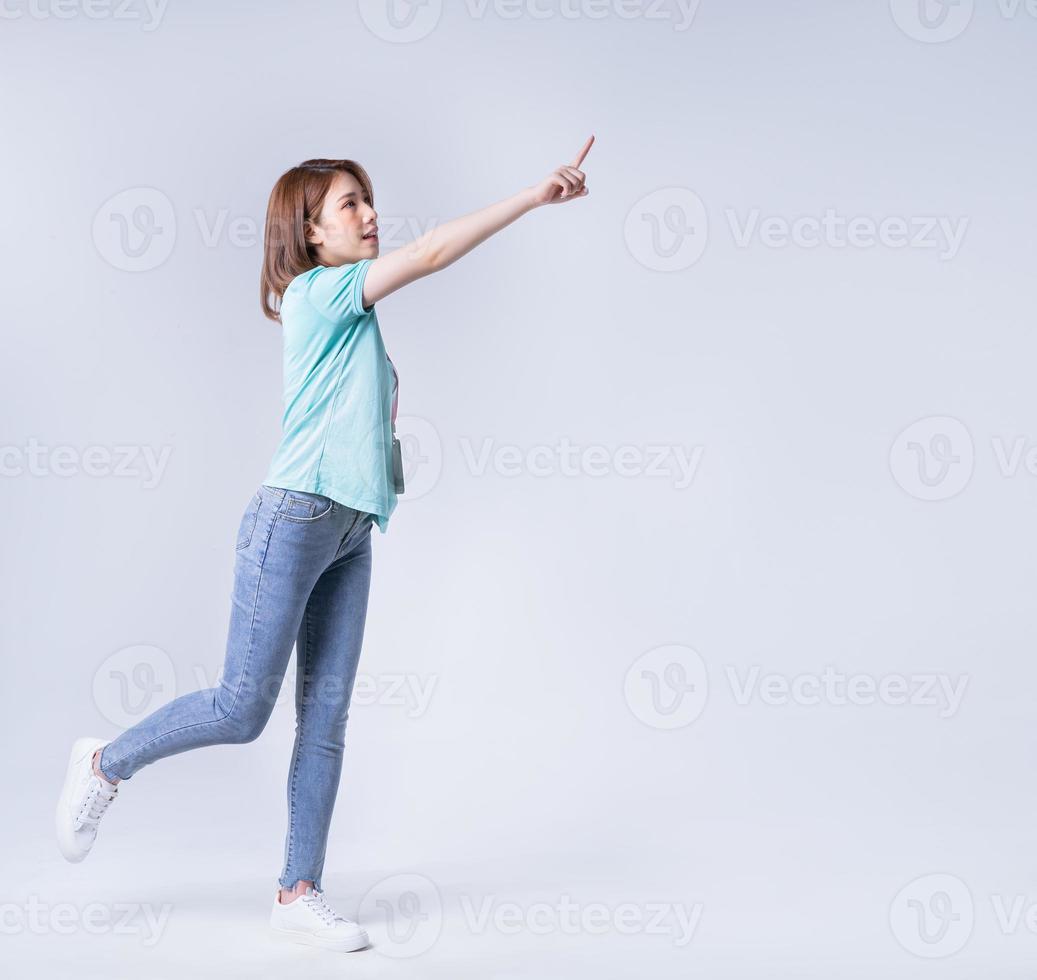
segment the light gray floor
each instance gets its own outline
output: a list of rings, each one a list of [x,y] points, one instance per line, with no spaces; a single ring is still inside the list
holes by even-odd
[[[853,977],[1031,977],[1025,965],[1036,942],[1022,915],[1012,935],[1002,930],[985,884],[992,866],[1027,882],[1030,895],[1037,894],[1036,876],[1011,870],[1013,841],[985,842],[957,855],[974,899],[975,926],[963,951],[927,962],[903,948],[890,925],[891,886],[911,857],[892,846],[870,863],[859,835],[819,842],[813,855],[830,867],[805,864],[796,829],[733,822],[713,828],[687,816],[688,853],[670,866],[649,833],[596,860],[579,854],[578,837],[572,841],[575,854],[529,850],[530,842],[501,840],[497,859],[393,866],[388,853],[369,855],[370,865],[326,873],[325,887],[334,906],[365,923],[375,943],[370,949],[344,954],[276,943],[265,929],[272,889],[270,878],[254,871],[270,858],[270,848],[231,845],[212,819],[174,807],[149,830],[140,821],[156,815],[126,794],[109,814],[94,852],[79,866],[64,863],[50,837],[44,795],[34,790],[28,802],[40,811],[38,824],[18,823],[21,844],[4,863],[2,966],[5,976],[97,978],[284,975],[303,966],[309,976],[531,977]],[[693,928],[689,942],[671,903],[680,903]],[[727,860],[721,854],[741,839],[745,844]],[[338,852],[364,850],[338,840]],[[686,859],[693,852],[701,864],[693,870]]]

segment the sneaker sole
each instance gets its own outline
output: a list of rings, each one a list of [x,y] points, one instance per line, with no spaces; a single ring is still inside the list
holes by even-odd
[[[318,947],[343,952],[349,952],[363,949],[370,943],[366,934],[349,940],[336,940],[315,936],[305,932],[283,929],[277,926],[269,925],[270,931],[273,938],[282,942],[290,942]]]
[[[75,782],[75,778],[78,760],[93,746],[103,745],[104,741],[93,737],[81,737],[74,742],[70,753],[64,781],[55,812],[55,826],[58,846],[64,858],[72,863],[79,863],[88,855],[89,849],[83,851],[79,846],[68,815],[68,805]]]

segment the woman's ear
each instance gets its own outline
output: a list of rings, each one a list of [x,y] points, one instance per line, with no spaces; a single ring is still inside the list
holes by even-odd
[[[306,242],[310,244],[317,245],[323,244],[324,240],[323,234],[318,227],[314,225],[309,219],[304,221],[304,233]]]

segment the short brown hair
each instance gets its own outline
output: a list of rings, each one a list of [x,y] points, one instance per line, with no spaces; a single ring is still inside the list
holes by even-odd
[[[352,160],[312,159],[290,169],[278,179],[269,197],[264,236],[264,255],[261,276],[261,308],[268,318],[280,322],[280,302],[285,290],[292,279],[318,265],[313,246],[306,241],[306,225],[318,219],[324,200],[336,173],[343,172],[355,177],[374,204],[373,190],[369,176],[360,164]]]

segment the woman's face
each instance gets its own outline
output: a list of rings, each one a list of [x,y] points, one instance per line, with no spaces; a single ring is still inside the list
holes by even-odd
[[[306,239],[316,247],[318,262],[326,266],[337,266],[358,261],[363,258],[373,258],[378,256],[377,214],[361,184],[352,174],[337,172],[323,202],[320,217]]]

